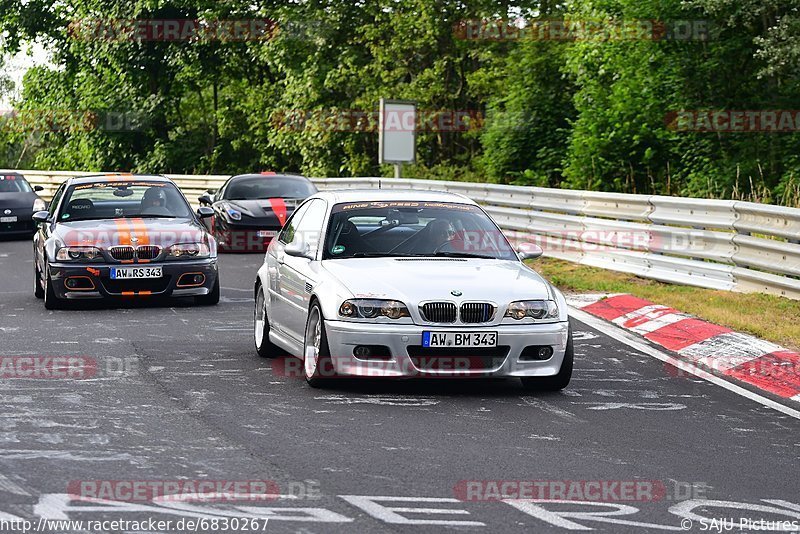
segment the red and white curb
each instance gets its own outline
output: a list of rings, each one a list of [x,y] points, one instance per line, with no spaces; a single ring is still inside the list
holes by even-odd
[[[680,369],[693,368],[747,384],[757,389],[785,399],[800,402],[800,354],[752,336],[735,332],[727,328],[707,322],[669,307],[656,304],[634,296],[624,295],[575,295],[566,297],[571,307],[614,324],[676,354]]]

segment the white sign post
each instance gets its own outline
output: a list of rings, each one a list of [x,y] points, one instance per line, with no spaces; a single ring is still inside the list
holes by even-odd
[[[381,99],[380,101],[379,132],[379,164],[393,164],[395,168],[395,178],[401,178],[402,163],[415,163],[417,111],[415,102]]]

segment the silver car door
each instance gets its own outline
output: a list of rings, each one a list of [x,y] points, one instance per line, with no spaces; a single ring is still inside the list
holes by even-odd
[[[327,206],[324,200],[315,199],[306,204],[308,208],[296,225],[292,239],[287,245],[299,245],[305,248],[306,252],[304,257],[287,255],[284,251],[283,263],[278,266],[279,276],[281,284],[281,295],[284,302],[285,332],[300,342],[304,338],[311,288],[316,283],[312,263],[318,261],[318,254],[321,249],[320,240],[327,210]]]
[[[286,259],[290,257],[285,254],[285,247],[295,239],[296,227],[308,209],[309,203],[305,203],[298,208],[284,225],[270,254],[267,259],[269,267],[270,277],[269,306],[271,327],[287,334],[291,332],[287,319],[290,307],[289,300],[292,294],[292,277],[285,278],[287,271],[284,267]]]

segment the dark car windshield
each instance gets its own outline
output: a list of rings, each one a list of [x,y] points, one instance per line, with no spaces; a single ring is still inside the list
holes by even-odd
[[[474,205],[434,202],[370,202],[339,204],[333,207],[325,244],[324,259],[335,259],[359,257],[404,256],[434,256],[471,257],[516,260],[517,256],[503,234],[481,209]]]
[[[234,179],[228,186],[224,195],[225,200],[260,200],[272,198],[291,198],[304,199],[317,192],[316,187],[306,178],[275,176],[260,176]]]
[[[109,182],[98,182],[73,186],[68,189],[57,219],[62,222],[85,220],[139,217],[144,218],[192,218],[192,210],[176,186],[169,182],[137,180],[135,181]]]
[[[25,179],[17,175],[6,175],[0,174],[0,193],[29,193],[33,191],[31,187]]]

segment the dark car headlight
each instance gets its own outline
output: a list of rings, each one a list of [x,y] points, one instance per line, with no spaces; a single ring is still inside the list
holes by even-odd
[[[344,318],[367,319],[372,319],[380,317],[386,317],[390,319],[398,319],[410,316],[409,310],[405,304],[399,301],[393,300],[371,299],[351,299],[343,302],[339,309],[339,315]]]
[[[210,249],[208,245],[204,243],[187,243],[185,244],[176,244],[169,247],[167,254],[167,259],[183,259],[206,258],[210,257]]]
[[[98,248],[89,246],[74,246],[72,247],[63,247],[59,249],[56,254],[56,261],[91,261],[102,260],[102,254]]]

